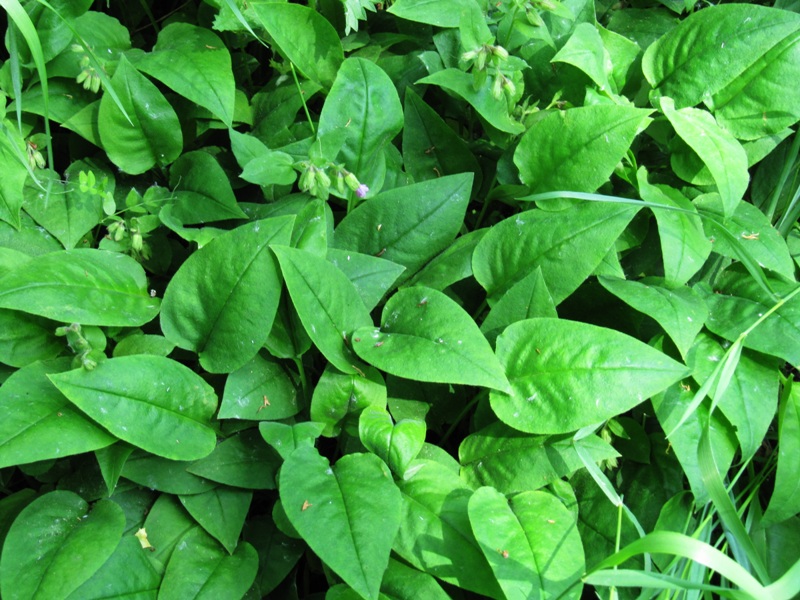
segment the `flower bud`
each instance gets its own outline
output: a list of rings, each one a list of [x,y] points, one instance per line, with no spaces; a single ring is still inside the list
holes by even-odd
[[[369,191],[369,187],[368,186],[364,184],[360,184],[356,190],[355,189],[355,194],[360,198],[364,199]]]
[[[353,172],[348,172],[345,177],[345,182],[352,191],[356,192],[361,184]]]
[[[494,80],[492,87],[492,96],[497,100],[502,99],[504,87],[503,82],[504,77],[499,73]]]
[[[321,169],[317,171],[317,177],[318,183],[317,185],[327,190],[330,187],[331,183],[330,177],[328,175],[324,170]]]
[[[510,56],[507,50],[501,46],[490,46],[492,54],[493,54],[503,60],[507,59]]]
[[[345,179],[343,174],[341,171],[337,171],[336,176],[336,188],[339,193],[343,195],[345,192]]]

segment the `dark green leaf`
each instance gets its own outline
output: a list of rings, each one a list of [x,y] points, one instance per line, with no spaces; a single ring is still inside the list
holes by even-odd
[[[23,367],[39,360],[46,360],[56,357],[64,350],[65,342],[54,335],[54,323],[38,317],[12,310],[0,309],[0,362],[15,367]]]
[[[295,415],[301,408],[298,403],[297,390],[283,368],[276,362],[268,360],[259,354],[239,369],[229,375],[226,381],[218,418],[224,419],[279,420]]]
[[[197,494],[179,496],[179,500],[196,521],[211,535],[219,541],[230,554],[234,553],[253,495],[252,491],[239,490],[225,486],[220,486],[208,491]]]
[[[359,412],[370,405],[385,409],[387,402],[387,391],[382,375],[374,368],[369,366],[364,369],[363,376],[354,374],[344,374],[328,365],[323,373],[313,392],[310,410],[312,421],[324,425],[323,435],[331,437],[338,435],[341,429],[342,421],[351,414],[357,417]]]
[[[249,429],[227,439],[220,443],[210,455],[189,465],[186,470],[195,475],[230,486],[251,489],[275,489],[275,475],[280,464],[276,453],[270,450],[256,429]]]
[[[372,310],[392,287],[394,283],[406,269],[405,267],[385,259],[353,251],[349,251],[330,248],[327,252],[327,259],[347,276],[354,285],[367,309]]]
[[[170,183],[174,189],[175,203],[170,214],[184,225],[231,219],[242,219],[247,217],[239,207],[229,181],[225,172],[213,156],[204,151],[194,151],[182,155],[170,169]]]

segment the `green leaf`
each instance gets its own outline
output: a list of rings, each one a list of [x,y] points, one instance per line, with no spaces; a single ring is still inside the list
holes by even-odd
[[[706,299],[709,309],[709,317],[706,322],[706,327],[712,332],[730,341],[734,341],[747,329],[776,304],[757,283],[748,275],[729,269],[715,283],[715,293],[705,292]],[[763,322],[746,336],[743,342],[744,346],[768,354],[782,358],[793,365],[800,364],[800,296],[795,296],[780,307]],[[769,282],[779,295],[784,297],[793,291],[796,285],[769,278]]]
[[[297,391],[291,380],[279,363],[264,358],[261,354],[257,354],[253,359],[229,375],[226,381],[218,418],[223,419],[280,420],[297,414],[301,408],[298,402]]]
[[[0,309],[0,362],[18,368],[23,367],[39,360],[46,360],[54,358],[64,350],[64,342],[54,335],[53,323],[35,316],[11,310]]]
[[[162,577],[170,557],[178,543],[185,534],[191,530],[200,529],[192,518],[188,514],[174,495],[166,493],[160,495],[150,508],[143,526],[147,532],[149,540],[154,549],[150,552],[154,562]]]
[[[387,404],[387,390],[382,376],[375,368],[368,366],[361,375],[341,373],[331,366],[327,366],[313,392],[310,411],[312,421],[324,425],[322,435],[329,437],[338,436],[343,421],[350,415],[357,416],[361,411],[369,406],[385,408]]]
[[[179,496],[180,502],[192,516],[206,531],[220,542],[230,554],[234,553],[253,495],[252,491],[239,490],[225,486],[220,486],[203,493]]]
[[[429,84],[436,85],[457,95],[470,104],[493,127],[503,132],[516,135],[524,132],[525,128],[508,113],[507,102],[503,99],[498,100],[492,94],[491,85],[487,84],[476,90],[473,84],[473,76],[455,68],[448,68],[434,73],[416,82],[416,84]]]
[[[95,457],[109,496],[113,494],[118,482],[125,464],[134,450],[133,447],[123,442],[119,442],[95,451]]]
[[[125,337],[118,341],[113,351],[113,356],[118,357],[139,354],[150,354],[160,356],[167,356],[175,349],[175,344],[166,339],[164,336],[139,333],[135,333]]]
[[[509,218],[494,226],[478,245],[473,256],[473,269],[476,279],[488,293],[491,300],[497,300],[515,284],[525,278],[537,266],[541,267],[545,283],[556,306],[571,294],[591,274],[638,211],[639,207],[625,204],[589,203],[555,212],[540,210],[525,211]]]
[[[355,173],[359,180],[376,193],[383,185],[385,170],[384,149],[403,127],[403,110],[395,87],[391,79],[379,66],[363,58],[351,57],[342,63],[320,114],[318,133],[319,138],[342,127],[346,134],[339,158],[351,172]]]
[[[648,278],[640,281],[624,280],[600,276],[599,281],[603,287],[633,308],[657,321],[675,344],[682,356],[686,355],[705,322],[708,315],[708,310],[701,295],[691,288],[685,286],[672,289],[665,287],[662,280],[654,278]]]
[[[403,162],[409,174],[418,182],[443,176],[467,172],[474,172],[476,179],[476,187],[480,187],[482,175],[480,165],[466,143],[441,117],[438,113],[421,99],[412,88],[407,88],[404,100],[404,123],[402,141]],[[397,7],[396,3],[391,6],[390,13]]]
[[[98,427],[73,408],[68,401],[47,379],[47,374],[58,373],[69,368],[69,359],[60,359],[54,361],[36,362],[13,373],[0,388],[0,410],[5,417],[0,423],[0,467],[5,467],[88,452],[105,447],[115,442],[115,438]]]
[[[241,543],[233,554],[229,555],[215,540],[199,527],[194,527],[182,537],[172,553],[157,597],[163,600],[193,600],[197,599],[236,600],[242,598],[255,580],[258,566],[258,556],[254,548],[246,542]]]
[[[699,156],[712,174],[722,200],[725,217],[732,215],[747,189],[749,181],[747,156],[741,144],[729,133],[720,127],[708,112],[692,108],[674,109],[674,101],[670,98],[664,97],[660,99],[662,110],[678,134]]]
[[[228,127],[233,125],[235,98],[235,85],[229,51],[221,39],[209,29],[182,22],[174,22],[161,29],[152,52],[141,56],[136,63],[138,68],[161,82],[182,96],[207,109]]]
[[[462,280],[472,276],[472,256],[478,243],[489,230],[485,228],[469,232],[460,236],[446,249],[434,258],[421,270],[413,277],[409,284],[426,286],[441,291]]]
[[[394,283],[406,269],[405,267],[385,259],[357,252],[329,248],[327,252],[327,259],[345,274],[355,287],[365,306],[368,310],[372,310],[392,287]]]
[[[80,323],[84,325],[98,325],[127,327],[143,325],[154,318],[159,308],[159,301],[149,296],[144,269],[132,258],[123,254],[93,249],[77,249],[46,254],[38,256],[0,277],[0,306],[46,317],[55,321]]]
[[[561,111],[556,110],[543,117],[524,134],[514,154],[514,164],[519,168],[520,178],[533,193],[567,190],[572,191],[593,192],[608,180],[614,169],[629,149],[633,140],[651,121],[648,116],[652,111],[619,105],[594,105]]]
[[[507,599],[548,598],[580,598],[582,585],[575,585],[583,574],[585,565],[583,549],[575,518],[557,497],[538,491],[523,492],[508,500],[504,495],[490,487],[481,487],[469,499],[469,514],[471,527]]]
[[[23,161],[24,143],[18,133],[15,136],[10,128],[0,124],[0,130],[4,135],[0,136],[0,169],[4,173],[0,181],[0,219],[18,229],[20,225],[20,209],[23,203],[23,189],[28,176],[28,171]]]
[[[682,209],[680,211],[664,210],[651,207],[656,218],[661,245],[666,284],[671,287],[681,286],[685,283],[702,268],[712,249],[712,245],[704,232],[702,222],[693,204],[677,190],[665,185],[652,185],[648,183],[646,171],[642,167],[638,173],[639,193],[644,201]],[[681,211],[686,211],[696,214],[692,215]]]
[[[412,419],[404,419],[393,424],[391,416],[385,408],[373,406],[368,406],[361,413],[359,421],[359,438],[366,448],[381,458],[390,468],[393,472],[400,476],[405,472],[411,461],[415,459],[421,450],[425,440],[426,426],[424,421]]]
[[[405,478],[397,482],[403,497],[404,508],[400,530],[394,542],[393,550],[409,564],[446,582],[491,598],[499,599],[504,597],[475,538],[470,525],[467,510],[468,502],[473,492],[456,473],[436,462],[429,460],[418,460],[413,462]]]
[[[571,64],[585,73],[598,87],[601,92],[617,92],[616,85],[612,86],[609,77],[612,67],[611,56],[604,46],[603,41],[598,30],[593,23],[579,23],[567,42],[550,61]]]
[[[680,107],[693,106],[710,98],[731,84],[738,88],[754,76],[742,76],[773,48],[800,29],[800,16],[791,12],[756,5],[732,4],[699,11],[691,15],[678,26],[649,47],[643,58],[642,67],[647,80],[660,95],[672,97]],[[770,97],[770,106],[775,101]]]
[[[42,496],[27,506],[17,518],[8,533],[0,560],[0,591],[4,597],[24,600],[38,598],[55,600],[65,598],[91,577],[113,553],[121,538],[125,525],[125,515],[118,505],[107,499],[95,504],[90,513],[88,504],[76,494],[68,491],[54,491]]]
[[[141,174],[157,165],[164,166],[174,161],[180,154],[183,144],[181,129],[176,113],[155,85],[142,75],[123,56],[111,80],[125,114],[107,93],[100,100],[97,127],[101,142],[110,160],[123,171],[130,174]]]
[[[93,576],[68,596],[68,600],[103,600],[107,598],[154,598],[157,594],[161,581],[161,577],[154,567],[150,559],[143,550],[139,542],[132,534],[124,537],[109,558]]]
[[[408,20],[446,28],[456,28],[460,25],[462,14],[470,12],[475,4],[473,0],[398,0],[389,7],[388,12],[400,18]]]
[[[485,386],[502,390],[508,389],[503,370],[488,343],[470,316],[454,301],[441,292],[420,286],[401,290],[390,298],[383,310],[381,329],[366,327],[353,331],[352,346],[359,357],[378,368],[397,376],[422,381]]]
[[[639,341],[616,331],[578,322],[557,319],[539,318],[518,322],[508,327],[497,339],[497,356],[505,368],[512,390],[510,394],[492,390],[491,406],[500,419],[513,428],[530,433],[554,434],[571,432],[622,413],[639,404],[652,395],[663,390],[687,374],[686,367]]]
[[[775,487],[762,521],[765,525],[784,521],[800,512],[800,481],[797,477],[797,461],[800,454],[800,386],[793,385],[782,397],[779,417],[778,434],[778,461],[775,479]]]
[[[323,431],[324,424],[311,420],[291,425],[275,422],[263,422],[259,424],[259,430],[264,440],[285,460],[294,450],[302,445],[313,446],[316,440]]]
[[[216,444],[216,436],[210,425],[210,420],[217,408],[217,400],[213,390],[201,377],[179,363],[163,357],[143,355],[107,359],[92,371],[81,369],[50,376],[51,380],[71,402],[117,437],[156,455],[175,460],[196,460],[211,454]]]
[[[234,371],[252,359],[267,340],[278,306],[281,282],[276,262],[269,249],[269,244],[287,244],[290,238],[293,219],[288,216],[249,223],[217,237],[189,257],[176,272],[165,291],[161,314],[161,326],[165,336],[180,347],[197,352],[202,366],[209,372],[222,373]]]
[[[357,373],[356,359],[348,345],[348,337],[355,328],[371,325],[372,321],[355,288],[342,272],[326,260],[304,251],[287,247],[273,246],[273,250],[279,261],[289,293],[306,331],[311,339],[327,359],[343,373]]]
[[[343,52],[338,33],[326,18],[311,8],[297,4],[259,3],[252,6],[256,15],[287,59],[296,65],[299,71],[309,79],[325,88],[331,87],[343,60]]]
[[[170,184],[174,189],[175,203],[172,207],[172,216],[185,225],[230,219],[248,218],[238,205],[226,173],[214,157],[203,151],[194,151],[182,155],[170,169]]]
[[[123,467],[122,476],[144,487],[170,494],[196,494],[205,492],[215,488],[216,484],[188,472],[187,468],[193,464],[189,461],[176,461],[149,454],[142,451],[134,451]]]
[[[614,458],[618,453],[609,445],[594,435],[575,440],[573,435],[557,436],[534,436],[515,430],[500,422],[496,422],[464,438],[459,447],[459,461],[462,465],[461,476],[466,482],[476,488],[486,484],[507,495],[541,488],[558,479],[569,475],[583,466],[574,446],[580,446],[596,461]]]
[[[281,469],[279,486],[282,502],[290,521],[318,556],[349,585],[365,598],[377,599],[382,578],[388,563],[393,541],[400,525],[401,513],[401,496],[382,463],[376,456],[367,454],[351,454],[343,457],[332,467],[313,447],[303,446],[290,455]]]
[[[405,277],[410,277],[432,258],[448,247],[456,236],[463,222],[471,190],[472,174],[461,174],[440,178],[387,191],[362,203],[342,220],[334,233],[333,246],[343,250],[352,250],[386,259],[406,267]]]
[[[286,577],[306,550],[306,545],[302,542],[284,535],[277,527],[269,514],[248,520],[247,527],[245,531],[245,539],[253,545],[258,553],[259,563],[259,571],[255,582],[261,594],[267,594],[277,587]]]
[[[194,462],[187,468],[188,472],[203,478],[230,486],[251,489],[275,489],[275,475],[280,464],[275,453],[265,443],[258,430],[250,429],[221,441],[209,456]]]

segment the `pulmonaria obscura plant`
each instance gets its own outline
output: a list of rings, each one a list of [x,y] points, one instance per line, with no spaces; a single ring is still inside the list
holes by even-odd
[[[7,22],[0,71],[0,589],[3,600],[320,598],[339,600],[657,598],[790,600],[800,594],[800,387],[794,387],[800,363],[800,179],[798,173],[800,102],[800,4],[716,4],[671,0],[629,4],[600,0],[325,0],[295,3],[242,0],[107,2],[84,0],[3,0]]]

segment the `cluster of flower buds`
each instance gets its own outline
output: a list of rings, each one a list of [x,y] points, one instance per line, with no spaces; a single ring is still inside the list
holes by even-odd
[[[121,244],[128,243],[131,253],[135,257],[140,257],[146,260],[150,258],[151,254],[151,250],[144,238],[144,234],[136,217],[132,217],[127,224],[121,217],[111,216],[112,222],[107,226],[108,236],[116,242]]]
[[[26,146],[28,162],[32,170],[38,168],[43,169],[46,165],[46,161],[41,151],[40,146],[37,142],[31,139],[26,142]]]
[[[492,88],[492,95],[498,100],[505,94],[511,97],[516,93],[516,87],[510,78],[506,77],[502,72],[498,72],[494,80]]]
[[[57,327],[55,335],[61,337],[66,337],[68,345],[76,355],[76,360],[85,370],[93,370],[97,365],[97,361],[90,356],[93,350],[92,346],[83,334],[81,329],[81,325],[76,322],[68,326]]]
[[[319,167],[306,160],[297,165],[301,172],[298,185],[301,191],[308,192],[318,198],[325,200],[330,195],[332,182],[331,177],[328,172],[332,171],[335,182],[336,191],[343,196],[348,188],[359,198],[365,198],[369,190],[368,186],[360,182],[354,173],[350,172],[341,165],[330,163],[324,167]]]
[[[84,50],[83,47],[75,43],[71,48],[73,52],[82,54],[79,65],[81,70],[76,78],[76,82],[82,85],[84,89],[96,93],[100,90],[101,78],[93,66],[91,66],[91,61],[89,55],[83,54]]]
[[[474,61],[475,68],[479,71],[483,71],[486,67],[487,63],[497,65],[501,63],[507,59],[509,55],[507,50],[501,46],[485,44],[483,46],[463,53],[461,58],[466,62],[470,62]]]

